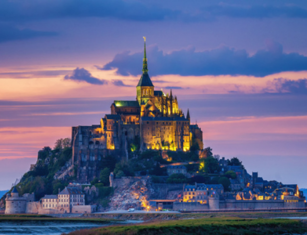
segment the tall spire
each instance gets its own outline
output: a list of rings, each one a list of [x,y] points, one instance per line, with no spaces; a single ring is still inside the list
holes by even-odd
[[[146,38],[144,35],[143,39],[144,37],[144,51],[143,66],[143,70],[142,68],[143,73],[147,73],[148,71],[147,63],[146,50]]]
[[[190,116],[189,109],[187,111],[187,119],[190,120]]]
[[[172,93],[172,88],[170,91],[170,97],[173,98]]]

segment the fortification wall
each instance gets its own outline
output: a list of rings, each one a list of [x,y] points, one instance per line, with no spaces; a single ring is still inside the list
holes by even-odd
[[[200,211],[209,210],[209,205],[207,204],[201,204],[197,202],[174,202],[173,205],[173,210],[176,211]]]
[[[29,214],[38,214],[41,208],[41,206],[39,202],[28,202],[26,205],[26,213]]]
[[[76,205],[78,206],[73,206],[71,212],[72,213],[91,213],[95,211],[95,206],[89,205]]]
[[[6,203],[5,214],[18,214],[25,213],[26,211],[26,205],[27,201],[23,199],[17,200],[17,199],[15,200],[6,200]]]
[[[272,201],[268,200],[269,201],[263,200],[264,201],[250,200],[244,200],[240,201],[234,200],[226,200],[224,201],[220,201],[220,206],[219,204],[220,209],[226,209],[235,210],[233,209],[241,210],[270,209],[284,208],[284,201],[280,200],[276,200]]]

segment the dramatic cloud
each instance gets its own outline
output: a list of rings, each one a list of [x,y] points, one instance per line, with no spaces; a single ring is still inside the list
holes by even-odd
[[[163,53],[157,46],[149,48],[147,55],[150,75],[178,74],[184,76],[192,75],[196,76],[209,75],[241,75],[264,76],[285,71],[298,71],[307,70],[307,57],[296,53],[284,53],[281,45],[277,43],[269,42],[266,50],[259,50],[254,55],[250,55],[244,50],[236,50],[228,47],[224,47],[212,50],[198,52],[194,49],[186,50],[174,51],[168,54]],[[142,60],[143,52],[132,54],[128,52],[124,52],[115,56],[113,60],[105,65],[102,69],[104,70],[117,69],[117,73],[121,75],[137,75],[141,73]]]
[[[9,0],[0,0],[0,21],[16,21],[37,20],[54,18],[81,17],[107,17],[125,20],[142,21],[180,20],[189,22],[192,21],[210,21],[214,20],[218,17],[253,18],[266,18],[279,17],[302,18],[307,18],[307,9],[293,5],[283,5],[279,6],[269,5],[243,5],[243,6],[224,4],[215,4],[200,8],[202,9],[189,7],[189,11],[172,10],[163,6],[163,2],[155,1],[153,5],[151,2],[139,1],[109,0],[48,0],[44,1],[30,0],[17,0],[13,1]],[[170,5],[175,4],[185,10],[185,2],[176,0]]]
[[[166,86],[165,89],[183,89],[183,87],[175,86]]]
[[[88,71],[83,68],[77,68],[73,71],[72,75],[67,75],[63,78],[66,80],[73,80],[79,82],[85,82],[96,85],[100,85],[107,84],[107,81],[105,80],[101,80],[97,78],[93,77],[92,76]]]
[[[129,85],[123,84],[125,83],[121,80],[117,79],[116,80],[112,80],[112,84],[116,86],[131,87],[131,85]]]
[[[108,17],[126,20],[143,21],[151,21],[173,19],[184,16],[185,14],[181,12],[163,8],[156,6],[149,6],[137,1],[111,0],[55,0],[40,1],[34,0],[26,0],[28,1],[18,0],[13,1],[7,0],[0,0],[0,21],[16,21],[35,20],[55,18],[79,17]]]
[[[307,9],[303,8],[293,5],[282,6],[264,5],[246,6],[242,6],[226,4],[215,5],[209,6],[202,8],[202,13],[207,15],[213,17],[223,16],[235,18],[270,18],[277,17],[298,18],[307,18]]]
[[[274,80],[274,83],[276,87],[276,90],[281,93],[285,93],[300,94],[307,94],[307,80],[306,78],[297,80],[296,81],[287,79],[279,78]]]
[[[14,26],[3,24],[0,23],[0,43],[1,43],[9,41],[21,40],[33,38],[37,37],[48,36],[54,36],[58,34],[53,32],[34,31],[36,30],[26,29],[20,29]]]
[[[43,77],[52,77],[66,74],[71,71],[69,70],[44,70],[40,71],[36,71],[18,72],[12,72],[0,73],[0,78],[11,78],[9,79],[15,78],[19,78],[17,79],[23,78],[28,79],[26,78]]]

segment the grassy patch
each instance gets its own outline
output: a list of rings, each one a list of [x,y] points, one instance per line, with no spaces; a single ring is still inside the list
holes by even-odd
[[[85,230],[76,231],[69,234],[72,235],[79,235],[83,234],[96,235],[113,235],[118,234],[135,235],[144,234],[148,235],[185,234],[231,234],[235,235],[248,234],[283,234],[288,233],[292,234],[294,233],[301,234],[307,231],[306,226],[301,222],[297,220],[277,219],[248,219],[232,218],[216,218],[198,219],[176,220],[134,225],[129,225],[121,226],[121,225]]]

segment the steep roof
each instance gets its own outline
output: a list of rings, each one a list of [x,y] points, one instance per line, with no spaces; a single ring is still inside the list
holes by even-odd
[[[15,186],[11,192],[12,193],[18,193],[17,189],[16,188]]]
[[[56,199],[59,197],[56,195],[46,195],[41,199]]]
[[[116,107],[139,107],[139,105],[138,101],[131,101],[119,100],[115,100],[114,103]]]
[[[146,53],[146,39],[144,36],[144,50],[143,67],[143,73],[141,77],[137,86],[137,87],[140,86],[152,86],[153,88],[153,85],[150,78],[148,74],[147,62]]]
[[[143,73],[138,83],[137,87],[140,86],[149,86],[153,87],[152,81],[151,80],[147,72]]]
[[[63,194],[67,195],[66,194],[74,195],[79,194],[84,194],[80,188],[78,187],[64,187],[66,188],[59,193],[59,194],[63,195]]]

